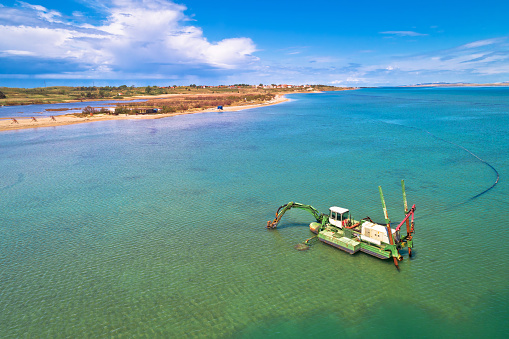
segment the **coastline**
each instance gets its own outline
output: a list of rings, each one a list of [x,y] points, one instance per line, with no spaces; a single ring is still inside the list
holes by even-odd
[[[433,84],[422,84],[414,85],[400,86],[403,87],[413,87],[417,88],[422,87],[507,87],[509,86],[509,82],[505,82],[503,83],[450,83],[452,84],[445,83],[439,84],[441,83]]]
[[[51,117],[35,117],[36,121],[32,120],[32,118],[20,118],[16,119],[17,123],[11,118],[0,119],[0,132],[33,128],[40,128],[61,126],[101,121],[120,120],[151,119],[158,119],[187,114],[192,114],[213,112],[217,112],[217,108],[207,108],[209,109],[197,110],[196,109],[181,112],[162,114],[130,115],[116,115],[96,114],[92,116],[82,118],[71,115],[63,115],[55,116],[53,121]],[[289,101],[290,100],[283,95],[279,94],[272,100],[259,104],[235,106],[225,106],[223,109],[224,112],[231,111],[237,111],[260,107],[273,105]],[[140,100],[140,97],[135,98]]]

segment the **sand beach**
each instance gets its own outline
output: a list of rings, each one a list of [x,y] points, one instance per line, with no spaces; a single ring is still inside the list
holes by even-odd
[[[178,115],[202,113],[218,111],[217,108],[210,108],[206,109],[193,109],[181,112],[161,114],[127,115],[94,114],[93,116],[79,117],[72,114],[49,117],[11,118],[0,118],[0,132],[5,131],[33,128],[53,127],[58,126],[85,123],[114,120],[124,120],[128,119],[132,120],[141,119],[159,119]],[[282,103],[289,100],[283,95],[276,95],[274,99],[260,104],[251,104],[235,106],[224,106],[222,111],[236,111],[271,105]],[[145,97],[137,97],[135,99],[142,99]]]

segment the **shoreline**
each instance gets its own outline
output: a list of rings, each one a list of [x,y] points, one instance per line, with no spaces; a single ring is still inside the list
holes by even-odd
[[[424,84],[412,85],[398,86],[401,87],[410,87],[414,88],[425,87],[509,87],[509,82],[504,82],[506,83],[488,83],[484,84],[480,83],[467,83],[445,84],[447,83],[441,84]]]
[[[101,121],[122,120],[151,119],[160,119],[179,115],[203,113],[215,112],[219,111],[215,108],[209,108],[201,110],[190,110],[181,112],[161,114],[127,115],[113,115],[97,114],[87,117],[77,117],[73,115],[62,115],[54,116],[55,121],[50,117],[35,117],[35,121],[31,118],[16,118],[14,121],[13,118],[0,118],[0,132],[17,130],[35,128],[41,128],[61,126]],[[222,111],[224,112],[233,111],[237,111],[260,107],[269,106],[290,101],[284,95],[278,94],[273,100],[258,104],[235,106],[225,106]]]

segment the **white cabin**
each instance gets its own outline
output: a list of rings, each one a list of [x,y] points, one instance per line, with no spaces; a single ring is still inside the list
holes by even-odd
[[[346,220],[350,218],[350,213],[348,209],[343,208],[335,206],[333,206],[329,208],[329,223],[334,226],[341,228],[343,227],[343,221]]]

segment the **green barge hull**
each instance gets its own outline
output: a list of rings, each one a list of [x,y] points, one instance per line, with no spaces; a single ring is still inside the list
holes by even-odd
[[[334,233],[333,232],[321,231],[318,235],[318,239],[322,242],[337,248],[346,252],[350,254],[354,254],[360,251],[382,259],[390,259],[392,256],[392,252],[383,249],[369,244],[361,241],[359,241],[342,236],[344,232],[339,231]]]

